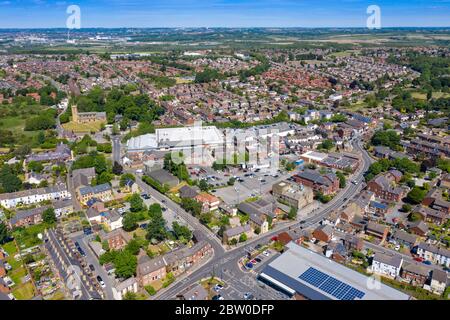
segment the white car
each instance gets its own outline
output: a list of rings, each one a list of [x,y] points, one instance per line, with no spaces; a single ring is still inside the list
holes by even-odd
[[[263,254],[264,256],[269,257],[270,256],[270,252],[268,251],[264,251]]]
[[[396,245],[395,248],[396,251],[399,251],[400,249],[400,245]]]

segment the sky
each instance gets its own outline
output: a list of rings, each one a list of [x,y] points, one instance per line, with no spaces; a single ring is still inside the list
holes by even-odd
[[[69,5],[79,5],[81,12],[81,28],[102,27],[108,28],[121,27],[267,27],[365,27],[368,16],[366,10],[369,5],[378,5],[381,10],[381,27],[450,27],[450,0],[342,0],[127,0],[0,0],[0,28],[65,28],[69,15],[66,11]]]

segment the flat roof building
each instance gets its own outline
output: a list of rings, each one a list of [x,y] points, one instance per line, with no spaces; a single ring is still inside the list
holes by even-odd
[[[293,242],[287,244],[288,250],[264,268],[259,277],[260,280],[292,296],[297,294],[311,300],[409,300],[410,296],[381,283],[373,284],[371,279],[340,264],[328,259],[324,256],[311,251]]]

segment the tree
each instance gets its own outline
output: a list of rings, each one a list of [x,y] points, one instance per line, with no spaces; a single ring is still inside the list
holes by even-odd
[[[133,213],[128,213],[124,216],[123,221],[123,229],[128,232],[135,230],[138,226],[137,221],[138,223],[137,216]]]
[[[129,251],[130,253],[134,255],[138,255],[138,254],[140,250],[140,246],[141,248],[139,241],[137,239],[133,239],[129,241],[129,242],[125,248],[125,250]]]
[[[337,170],[336,175],[339,179],[339,186],[341,189],[346,187],[346,178],[344,174],[342,172],[338,171]]]
[[[43,166],[41,162],[31,161],[28,164],[28,170],[38,173],[41,173],[44,167]]]
[[[0,244],[1,244],[5,243],[8,238],[8,231],[6,225],[2,222],[0,222]]]
[[[247,241],[247,235],[244,233],[242,233],[239,238],[239,242],[242,242],[240,243]]]
[[[192,232],[190,230],[187,226],[180,225],[179,223],[175,221],[172,225],[173,230],[178,240],[184,239],[185,240],[191,240],[192,236]]]
[[[296,208],[292,207],[291,207],[289,212],[288,215],[288,219],[293,220],[295,220],[297,216],[298,210]]]
[[[419,204],[422,202],[425,197],[427,193],[427,191],[422,188],[415,186],[407,195],[407,199],[413,204]]]
[[[200,179],[199,186],[200,190],[204,192],[208,191],[209,189],[209,185],[206,180],[202,179],[201,181]]]
[[[112,168],[112,172],[116,175],[121,175],[123,172],[123,166],[121,165],[116,161],[115,161]]]
[[[48,208],[43,212],[42,217],[44,222],[50,225],[56,223],[57,220],[54,209],[52,208]]]
[[[197,216],[201,214],[202,208],[202,204],[194,199],[187,198],[183,198],[182,201],[181,205],[186,211],[191,213],[193,216]]]
[[[233,177],[232,177],[228,180],[227,184],[230,186],[233,186],[235,183],[236,179]]]
[[[127,279],[135,275],[136,271],[137,263],[137,257],[133,255],[133,254],[126,250],[122,251],[121,251],[115,256],[114,261],[115,273],[118,277],[122,278]]]
[[[332,149],[334,145],[332,140],[328,139],[324,140],[318,147],[318,149],[323,149],[328,150]]]
[[[166,222],[162,215],[163,214],[155,214],[151,219],[147,227],[147,234],[146,236],[148,240],[152,240],[154,239],[158,241],[166,240],[167,236],[166,227]]]
[[[128,173],[124,173],[126,174],[121,175],[120,180],[120,186],[123,187],[124,187],[126,183],[130,180],[134,182],[135,182],[135,178],[133,174]]]
[[[403,204],[402,207],[402,211],[405,212],[410,212],[412,210],[412,206],[409,204]]]
[[[130,198],[129,200],[130,204],[130,211],[133,212],[139,212],[143,210],[144,210],[144,203],[142,199],[139,194],[133,194]]]

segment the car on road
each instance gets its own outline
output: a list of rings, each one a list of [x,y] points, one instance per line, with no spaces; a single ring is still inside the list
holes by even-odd
[[[246,300],[252,300],[254,297],[252,293],[248,292],[246,292],[245,294],[244,292],[243,298]]]
[[[95,271],[95,267],[91,264],[89,264],[89,268],[93,273]]]
[[[304,220],[300,221],[300,224],[305,224],[306,222],[307,221]]]
[[[263,250],[263,255],[267,257],[268,257],[270,256],[270,252],[266,250],[264,252]]]
[[[163,212],[167,211],[167,208],[163,207],[161,208]]]
[[[105,288],[106,287],[105,283],[101,277],[99,276],[96,277],[96,278],[102,288]]]
[[[81,247],[78,247],[78,250],[80,254],[82,257],[86,257],[86,253],[84,251]]]
[[[216,295],[212,297],[212,300],[224,300],[224,298],[220,295]]]
[[[166,203],[166,200],[164,199],[161,200],[162,203]]]
[[[219,291],[223,289],[224,287],[222,285],[218,284],[216,284],[214,288],[214,291],[218,292]]]

